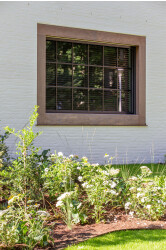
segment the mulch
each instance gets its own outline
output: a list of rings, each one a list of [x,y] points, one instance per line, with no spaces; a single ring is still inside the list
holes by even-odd
[[[52,235],[54,239],[54,247],[48,248],[49,249],[59,249],[57,250],[63,249],[70,245],[79,243],[88,239],[91,238],[111,232],[116,231],[133,229],[131,230],[140,229],[166,229],[166,218],[161,219],[163,220],[158,221],[154,221],[142,220],[137,218],[133,218],[132,216],[125,214],[125,212],[121,212],[121,213],[113,216],[104,223],[93,224],[79,225],[73,226],[72,230],[69,230],[65,224],[61,221],[57,222],[53,231],[52,230]]]

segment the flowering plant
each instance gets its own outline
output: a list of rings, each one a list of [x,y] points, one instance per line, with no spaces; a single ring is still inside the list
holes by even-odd
[[[141,175],[131,177],[127,182],[128,192],[127,196],[128,196],[125,206],[126,211],[131,211],[136,215],[142,218],[148,218],[146,219],[156,220],[160,218],[164,215],[166,208],[166,178],[162,176],[157,176],[153,179],[146,178],[149,177],[152,173],[152,172],[148,167],[144,166],[143,166],[139,169],[141,169]]]

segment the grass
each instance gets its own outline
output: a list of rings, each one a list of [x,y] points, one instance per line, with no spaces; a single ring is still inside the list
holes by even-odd
[[[132,176],[135,176],[141,173],[140,168],[142,166],[146,166],[151,169],[152,173],[152,177],[158,175],[156,176],[166,175],[166,165],[164,164],[157,164],[151,163],[147,164],[143,163],[144,164],[135,164],[119,165],[114,165],[111,167],[118,168],[121,170],[121,175],[125,178],[123,179],[127,179]]]
[[[81,249],[86,250],[98,250],[96,249],[103,250],[143,250],[141,249],[150,250],[166,250],[166,230],[127,230],[125,231],[119,231],[111,233],[101,236],[90,239],[77,245],[66,248],[66,250],[77,250]]]

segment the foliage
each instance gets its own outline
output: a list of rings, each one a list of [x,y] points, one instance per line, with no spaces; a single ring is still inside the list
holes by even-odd
[[[127,182],[128,193],[128,197],[127,201],[125,205],[125,209],[129,211],[130,209],[130,213],[139,216],[139,217],[148,219],[152,220],[156,220],[160,218],[165,214],[166,209],[166,177],[164,176],[156,176],[156,177],[152,179],[148,178],[152,173],[150,169],[146,166],[142,166],[141,169],[141,175],[131,177]]]
[[[81,174],[78,178],[78,179],[82,184],[83,189],[85,190],[89,201],[90,205],[94,206],[94,209],[92,213],[92,217],[94,217],[96,222],[100,222],[102,217],[101,216],[105,211],[104,207],[108,204],[115,205],[119,205],[121,202],[121,193],[124,187],[123,188],[123,183],[121,179],[116,176],[119,174],[119,169],[115,169],[111,167],[111,164],[107,164],[107,165],[103,167],[99,166],[99,164],[92,164],[88,163],[88,159],[84,156],[82,159],[82,165],[80,165],[80,174]]]
[[[48,192],[51,197],[55,197],[56,193],[58,195],[64,193],[64,192],[73,191],[75,187],[76,183],[75,183],[78,170],[77,169],[77,168],[79,164],[77,161],[77,156],[70,155],[69,157],[65,157],[61,151],[57,155],[55,151],[55,154],[51,154],[50,159],[51,163],[49,167],[45,168],[42,177],[45,181],[44,183],[44,187],[45,191],[49,191]]]
[[[1,246],[8,247],[13,247],[17,244],[21,244],[29,249],[33,249],[37,245],[44,247],[44,246],[48,245],[49,241],[49,231],[48,227],[45,227],[44,223],[44,218],[37,211],[38,204],[34,205],[30,204],[34,201],[29,201],[26,211],[24,207],[23,195],[18,195],[9,198],[8,204],[9,204],[8,208],[4,210],[0,210],[0,233],[1,237],[0,240]]]
[[[78,197],[77,189],[74,190],[76,191],[72,191],[64,193],[60,196],[58,197],[56,206],[60,208],[62,213],[62,217],[67,225],[69,229],[71,229],[73,224],[77,224],[81,222],[85,222],[86,220],[86,215],[82,213],[80,209],[83,203],[79,202]]]
[[[0,197],[2,198],[6,197],[9,192],[9,189],[6,184],[3,177],[1,175],[1,171],[7,169],[7,166],[8,168],[10,162],[10,158],[8,152],[8,148],[5,143],[5,141],[8,137],[9,136],[8,132],[4,132],[6,133],[3,135],[0,134]]]
[[[35,147],[33,144],[35,138],[42,133],[38,132],[36,133],[32,130],[38,115],[37,112],[37,107],[35,107],[34,111],[29,120],[29,125],[16,133],[14,129],[7,127],[5,129],[7,133],[15,135],[19,140],[17,147],[17,154],[18,156],[7,169],[2,170],[1,175],[6,181],[6,185],[10,186],[13,194],[17,194],[20,193],[24,194],[25,203],[28,198],[32,199],[36,198],[40,199],[42,196],[42,189],[44,181],[41,177],[45,168],[49,164],[47,155],[48,151],[46,150],[41,153],[39,153],[40,148]]]

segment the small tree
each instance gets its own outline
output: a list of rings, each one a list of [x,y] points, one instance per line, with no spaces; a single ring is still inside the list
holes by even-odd
[[[48,150],[44,150],[41,154],[39,152],[40,148],[34,147],[33,143],[36,137],[42,133],[40,132],[35,133],[33,130],[33,127],[35,123],[38,116],[37,110],[37,106],[35,106],[34,110],[29,120],[29,125],[22,129],[17,132],[13,129],[8,127],[8,126],[4,128],[7,133],[15,135],[19,140],[17,147],[17,153],[18,157],[12,162],[7,171],[5,170],[1,172],[4,177],[8,177],[8,183],[11,187],[13,193],[18,194],[20,193],[24,195],[25,207],[27,203],[27,198],[32,199],[36,198],[39,199],[41,198],[43,182],[44,181],[41,177],[43,171],[48,164],[47,155]]]

